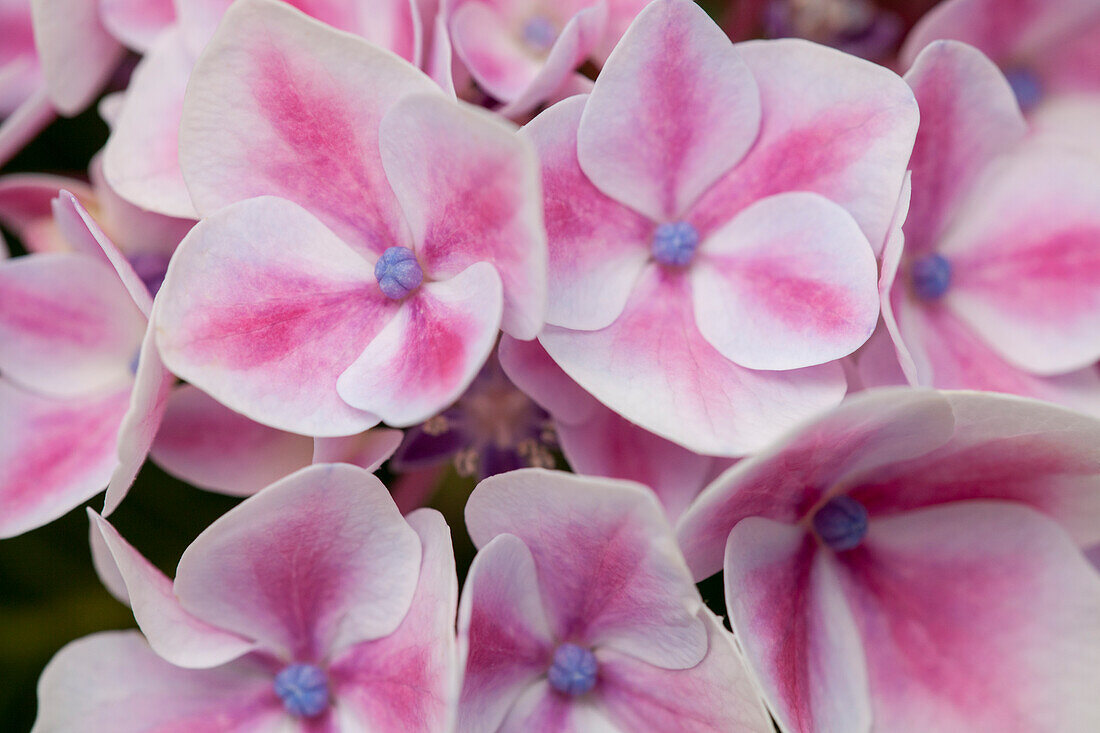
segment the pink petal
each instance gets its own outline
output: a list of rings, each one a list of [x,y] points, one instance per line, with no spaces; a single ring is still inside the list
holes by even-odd
[[[490,263],[475,263],[449,280],[427,283],[403,303],[393,318],[373,339],[359,357],[337,379],[338,394],[351,406],[379,415],[387,424],[402,427],[422,422],[448,406],[463,393],[487,359],[495,343],[500,325],[502,302],[500,278]]]
[[[133,302],[111,266],[85,254],[67,253],[34,254],[10,260],[0,265],[0,366],[6,377],[26,387],[52,395],[67,396],[98,390],[128,388],[132,378],[130,363],[137,354],[145,324],[143,315]]]
[[[498,110],[498,114],[514,118],[529,112],[543,102],[550,101],[563,87],[568,86],[574,70],[584,64],[604,35],[608,11],[606,2],[598,2],[583,8],[569,19],[554,42],[548,54],[535,75],[517,96],[504,99],[507,103]]]
[[[637,17],[607,61],[596,82],[578,129],[578,155],[581,167],[600,191],[657,221],[672,220],[683,215],[707,189],[744,157],[756,138],[761,118],[760,96],[750,70],[722,32],[699,6],[685,0],[658,0],[648,5]]]
[[[402,442],[404,435],[402,431],[393,429],[375,428],[356,435],[327,438],[318,438],[314,440],[314,449],[312,462],[317,463],[343,462],[359,466],[371,472],[375,471],[392,456]]]
[[[533,339],[543,325],[546,306],[546,239],[542,221],[537,160],[532,146],[523,138],[516,136],[514,127],[485,111],[435,95],[408,97],[394,105],[381,124],[380,141],[384,168],[411,229],[415,247],[425,274],[432,279],[448,279],[480,261],[492,264],[502,279],[505,302],[503,330],[518,338]]]
[[[746,669],[733,637],[713,614],[705,610],[701,612],[708,631],[708,653],[697,666],[686,670],[665,670],[645,664],[628,656],[602,650],[599,654],[599,696],[601,705],[620,731],[657,730],[708,733],[715,731],[737,731],[743,733],[773,733],[774,729]]]
[[[558,420],[577,425],[595,414],[601,409],[598,402],[574,381],[556,364],[538,341],[520,341],[505,335],[501,337],[498,349],[498,357],[502,368],[509,379],[535,402]]]
[[[129,401],[129,384],[122,389],[79,397],[49,398],[21,390],[6,380],[0,380],[0,478],[0,500],[5,508],[0,523],[0,537],[11,537],[50,522],[104,489],[117,462],[117,434]]]
[[[539,60],[529,51],[513,28],[513,20],[504,16],[492,3],[470,0],[451,12],[449,21],[450,39],[454,52],[477,82],[478,86],[495,99],[510,100],[519,97],[537,76],[541,65]]]
[[[13,174],[0,178],[0,222],[17,236],[29,252],[70,251],[72,247],[61,234],[54,223],[51,203],[63,188],[73,193],[86,204],[94,200],[94,194],[88,185],[75,179],[43,174]]]
[[[911,358],[915,368],[911,383],[943,389],[972,389],[1021,395],[1059,403],[1093,415],[1100,415],[1100,372],[1091,367],[1055,377],[1042,377],[1028,373],[1007,362],[988,345],[943,302],[927,307],[914,296],[905,284],[896,284],[890,295],[890,309],[897,323],[896,346]]]
[[[867,689],[868,676],[860,634],[839,584],[835,557],[829,552],[818,551],[814,539],[801,527],[783,524],[760,517],[749,517],[733,528],[725,553],[724,576],[730,622],[752,672],[771,711],[784,731],[838,733],[870,730],[872,711]]]
[[[376,255],[391,245],[406,245],[409,235],[397,201],[384,177],[378,146],[379,120],[396,101],[412,93],[441,93],[435,84],[411,65],[360,39],[338,33],[283,5],[256,2],[233,5],[196,65],[188,89],[180,132],[180,161],[195,207],[204,215],[235,201],[270,193],[299,203],[331,227],[344,241]]]
[[[1100,540],[1100,422],[1065,408],[1033,401],[975,392],[948,393],[955,426],[951,439],[931,452],[866,467],[859,476],[849,480],[853,494],[874,515],[892,514],[942,503],[992,499],[1026,503],[1058,520],[1082,546]]]
[[[676,525],[680,545],[697,579],[701,580],[720,570],[727,538],[733,528],[748,517],[759,516],[792,524],[800,520],[833,487],[850,486],[854,476],[929,453],[950,440],[955,426],[950,402],[931,390],[895,389],[861,393],[846,400],[837,408],[804,425],[763,452],[742,461],[707,487]]]
[[[159,657],[177,666],[191,668],[207,668],[219,666],[247,654],[257,648],[254,643],[242,637],[210,625],[192,615],[182,607],[174,592],[172,582],[124,539],[111,524],[89,509],[89,519],[107,549],[115,570],[123,580],[129,605],[133,610],[135,619],[152,648]]]
[[[557,640],[611,648],[658,666],[674,669],[693,667],[706,653],[706,631],[695,613],[702,604],[673,539],[670,526],[653,494],[634,483],[535,469],[525,469],[491,477],[481,482],[467,503],[465,513],[468,532],[476,545],[482,546],[501,533],[513,534],[525,543],[534,558],[543,603]]]
[[[167,472],[200,488],[232,495],[247,496],[255,493],[269,484],[310,464],[314,446],[308,437],[269,428],[232,411],[192,385],[185,385],[173,391],[168,399],[165,414],[151,451],[151,458]]]
[[[1038,145],[1001,160],[990,169],[951,231],[945,235],[938,251],[952,263],[952,284],[947,296],[951,308],[1002,358],[1025,371],[1042,375],[1060,374],[1093,365],[1100,357],[1100,259],[1094,243],[1100,238],[1100,164],[1069,151],[1062,153]]]
[[[179,137],[184,95],[195,61],[186,48],[181,33],[173,28],[159,37],[134,71],[104,151],[103,165],[105,178],[120,195],[143,208],[174,217],[198,218],[180,168]]]
[[[692,211],[691,220],[704,236],[756,200],[776,193],[797,190],[819,193],[850,212],[876,251],[880,250],[888,233],[917,128],[918,110],[911,91],[903,81],[887,69],[839,51],[800,40],[752,41],[735,46],[758,84],[764,113],[756,143],[737,167],[713,186]]]
[[[36,45],[50,100],[59,113],[70,116],[82,111],[96,96],[122,58],[123,49],[103,26],[99,16],[99,0],[34,0],[31,5]]]
[[[235,411],[276,428],[304,434],[333,435],[357,433],[377,423],[379,418],[348,406],[336,393],[336,377],[352,363],[392,316],[396,306],[378,290],[372,267],[309,213],[289,202],[265,196],[228,207],[198,224],[178,249],[158,298],[158,345],[167,367]]]
[[[288,720],[265,669],[255,661],[245,660],[211,670],[193,670],[176,667],[157,656],[136,631],[114,631],[98,633],[70,643],[55,655],[43,673],[38,686],[39,711],[35,731],[79,730],[88,733],[222,733],[230,730],[241,733],[279,733],[287,730]]]
[[[1100,725],[1100,703],[1084,671],[1100,657],[1100,578],[1056,524],[1020,506],[988,502],[958,504],[873,522],[863,548],[840,555],[845,592],[865,642],[875,728],[903,733],[922,731],[1053,731],[1088,730]]]
[[[314,663],[333,656],[358,642],[388,635],[396,629],[407,612],[414,593],[421,552],[418,537],[400,515],[381,482],[363,469],[343,464],[323,464],[304,468],[244,501],[205,530],[182,555],[174,587],[184,609],[207,622],[257,640],[285,658]]]
[[[107,487],[103,512],[107,515],[114,511],[128,492],[147,457],[160,426],[171,388],[175,383],[175,379],[164,367],[155,344],[155,323],[150,323],[143,340],[138,360],[129,408],[120,427],[118,437],[118,462]]]
[[[76,251],[90,254],[107,262],[112,266],[130,298],[147,320],[150,316],[153,303],[152,295],[132,266],[73,194],[63,189],[52,203],[53,218],[58,229],[65,239]]]
[[[816,194],[795,192],[768,197],[748,207],[702,242],[698,263],[690,271],[695,320],[701,334],[721,355],[742,366],[753,369],[785,370],[826,363],[849,354],[865,342],[874,329],[878,316],[877,268],[874,253],[854,220],[844,209]]]
[[[562,451],[573,470],[580,474],[630,480],[640,483],[652,489],[659,499],[670,521],[675,521],[704,487],[716,461],[713,457],[700,455],[640,428],[602,405],[597,404],[592,415],[583,422],[572,424],[557,420],[556,430]]]
[[[340,706],[351,710],[361,730],[434,731],[449,729],[458,692],[458,674],[454,628],[458,588],[449,528],[441,515],[433,510],[423,508],[406,517],[424,545],[417,589],[409,611],[395,632],[380,639],[357,644],[333,662],[328,670]]]
[[[477,732],[497,731],[516,699],[549,669],[553,653],[554,640],[540,597],[535,562],[528,547],[515,536],[504,534],[494,538],[482,547],[472,562],[464,585],[458,615],[459,658],[465,670],[458,708],[458,730]]]
[[[549,250],[549,295],[547,321],[557,326],[587,330],[607,327],[621,313],[644,264],[649,258],[649,241],[652,235],[653,223],[601,193],[582,172],[577,159],[577,128],[586,103],[585,97],[573,97],[551,106],[522,129],[521,134],[533,141],[541,162],[542,185]]]
[[[684,276],[653,265],[645,270],[622,315],[611,326],[593,333],[546,327],[539,339],[556,362],[578,383],[614,411],[643,428],[702,454],[736,456],[760,449],[799,420],[837,404],[847,389],[843,371],[836,363],[789,372],[761,372],[744,369],[724,358],[699,333],[690,301],[690,293]]]
[[[931,44],[915,61],[905,78],[913,90],[921,109],[921,118],[911,163],[914,194],[905,228],[907,252],[918,252],[933,248],[987,164],[1022,139],[1026,132],[1026,125],[1011,88],[999,69],[976,49],[957,42]]]
[[[176,15],[173,0],[99,0],[99,14],[104,27],[117,39],[132,49],[141,52],[147,52],[159,34],[176,20]]]

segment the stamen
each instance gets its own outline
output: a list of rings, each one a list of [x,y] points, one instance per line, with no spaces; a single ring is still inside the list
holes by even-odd
[[[329,700],[327,678],[324,671],[315,665],[296,663],[286,667],[276,675],[274,682],[275,691],[282,701],[286,710],[293,715],[306,718],[318,716],[328,708]]]
[[[1005,75],[1016,96],[1019,105],[1022,111],[1027,112],[1034,108],[1043,98],[1043,85],[1037,74],[1029,68],[1021,67],[1005,70]]]
[[[692,259],[699,242],[699,233],[691,223],[681,221],[664,223],[658,226],[654,232],[651,244],[651,250],[655,259],[662,264],[672,266],[683,266],[688,264]]]
[[[598,663],[593,653],[588,649],[569,643],[562,643],[555,651],[552,664],[548,671],[548,683],[559,692],[574,696],[585,694],[593,689],[597,680]]]
[[[375,267],[375,276],[383,293],[388,297],[399,301],[423,282],[423,272],[413,252],[408,248],[400,246],[394,246],[386,249],[378,260]]]
[[[935,300],[943,297],[950,287],[952,276],[952,270],[951,263],[941,255],[932,253],[917,260],[912,264],[910,274],[914,290],[919,297],[925,300]]]
[[[853,549],[861,543],[867,532],[869,517],[866,509],[860,502],[845,495],[841,495],[831,499],[814,514],[812,521],[814,530],[826,545],[831,549],[838,552]]]

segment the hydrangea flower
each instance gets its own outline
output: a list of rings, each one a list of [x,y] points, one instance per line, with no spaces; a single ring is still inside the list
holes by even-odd
[[[558,364],[586,390],[629,421],[702,454],[740,455],[758,448],[797,419],[838,403],[846,389],[842,367],[834,362],[866,341],[877,319],[875,250],[882,248],[900,190],[917,123],[916,103],[901,79],[882,67],[800,40],[732,44],[697,5],[686,0],[657,0],[644,9],[610,56],[590,95],[570,98],[546,110],[523,129],[541,157],[550,256],[548,325],[539,340]]]
[[[1100,422],[1057,407],[1014,397],[904,389],[867,391],[792,433],[771,448],[738,464],[706,489],[677,525],[678,539],[697,580],[723,569],[730,622],[772,711],[784,731],[888,732],[1003,730],[1044,732],[1093,730],[1100,724],[1100,703],[1091,673],[1100,657],[1100,577],[1081,552],[1100,538]]]
[[[383,420],[397,427],[429,419],[460,396],[486,361],[501,328],[519,338],[532,338],[542,326],[545,303],[545,250],[535,156],[528,143],[488,113],[447,99],[428,77],[391,53],[322,25],[281,4],[248,0],[233,5],[198,63],[188,88],[181,131],[181,163],[197,208],[208,215],[182,243],[168,272],[158,309],[158,345],[169,368],[231,408],[272,427],[312,436],[355,434]]]
[[[879,60],[889,55],[896,47],[903,30],[903,21],[897,13],[882,7],[874,0],[768,0],[763,4],[761,20],[766,36],[773,38],[797,37],[825,44],[867,59]],[[737,8],[751,8],[755,10],[755,3],[740,3]]]
[[[488,478],[475,489],[466,506],[466,526],[479,549],[464,586],[459,612],[459,649],[466,668],[458,712],[458,730],[470,733],[501,731],[562,731],[713,730],[768,731],[772,728],[744,671],[733,639],[704,607],[675,544],[670,527],[652,493],[637,484],[534,469],[525,469]]]
[[[625,419],[599,402],[568,377],[549,356],[537,341],[523,342],[504,336],[499,347],[501,364],[511,380],[553,416],[552,428],[562,452],[573,470],[578,474],[630,480],[647,486],[657,495],[668,518],[673,522],[706,485],[734,462],[729,459],[698,454],[647,431]]]
[[[375,428],[349,437],[314,438],[274,429],[255,422],[225,407],[192,385],[184,385],[172,391],[167,400],[163,417],[150,451],[150,458],[167,472],[199,488],[237,496],[250,496],[271,483],[313,463],[349,463],[374,473],[394,452],[403,438],[401,430]]]
[[[341,464],[320,464],[303,469],[251,497],[210,526],[183,553],[174,582],[166,577],[127,543],[109,523],[92,513],[105,582],[132,607],[141,632],[106,632],[73,642],[58,653],[40,678],[37,731],[80,729],[89,733],[144,733],[155,730],[260,730],[357,732],[367,730],[436,731],[448,728],[457,687],[453,622],[458,591],[448,527],[437,512],[422,509],[402,519],[382,483],[363,469]]]
[[[1023,143],[1027,127],[1004,77],[979,51],[960,43],[945,41],[928,46],[906,76],[922,107],[921,127],[912,159],[912,201],[902,237],[891,239],[884,257],[882,283],[884,320],[906,380],[915,385],[1000,391],[1061,402],[1082,410],[1100,413],[1100,378],[1093,366],[1100,354],[1100,261],[1095,243],[1100,235],[1100,161],[1091,161],[1071,149]],[[860,359],[865,382],[874,385],[896,381],[897,366],[881,358]]]
[[[1028,113],[1054,97],[1084,93],[1100,93],[1100,67],[1097,54],[1100,47],[1100,6],[1093,0],[946,0],[925,15],[909,35],[902,53],[902,62],[908,66],[914,63],[919,53],[933,41],[946,39],[964,42],[979,49],[1003,70],[1023,110]]]
[[[140,278],[71,194],[63,193],[57,205],[57,224],[75,251],[33,254],[0,262],[0,437],[0,493],[6,510],[0,520],[0,536],[12,536],[47,523],[107,487],[106,511],[112,511],[125,495],[145,458],[159,422],[172,378],[159,361],[148,322],[154,301]]]
[[[147,54],[135,69],[121,100],[104,153],[104,166],[107,179],[125,197],[146,209],[178,217],[198,218],[197,211],[189,196],[179,165],[179,134],[185,89],[196,61],[231,2],[227,0],[177,0],[171,22],[150,46]],[[324,0],[291,0],[288,4],[331,26],[360,36],[418,65],[421,59],[422,35],[416,2],[409,0]]]
[[[576,69],[589,60],[601,65],[633,19],[650,0],[571,0],[565,3],[542,0],[450,0],[442,4],[450,44],[460,67],[492,99],[502,103],[499,113],[513,117],[530,111],[540,103],[577,85],[573,77]]]

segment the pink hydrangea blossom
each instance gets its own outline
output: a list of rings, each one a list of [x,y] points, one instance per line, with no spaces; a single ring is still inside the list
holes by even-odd
[[[230,0],[178,0],[172,23],[151,44],[144,59],[137,66],[111,123],[112,131],[105,149],[104,168],[108,180],[123,196],[147,209],[174,216],[197,218],[197,211],[190,198],[179,165],[178,140],[185,89],[197,59],[230,4]],[[292,0],[288,4],[331,26],[355,34],[416,64],[420,63],[422,52],[422,33],[416,0]]]
[[[0,491],[6,508],[0,523],[0,536],[12,536],[49,522],[107,487],[106,511],[112,511],[128,490],[148,451],[173,380],[159,360],[148,323],[154,302],[143,281],[71,194],[63,192],[56,205],[56,223],[74,251],[33,254],[0,262],[0,424]]]
[[[205,530],[183,554],[173,582],[148,562],[103,519],[91,513],[104,582],[132,607],[141,632],[107,632],[76,641],[60,651],[44,672],[39,687],[39,715],[35,730],[79,729],[91,733],[139,733],[152,730],[208,731],[225,730],[361,731],[366,730],[436,731],[448,728],[457,689],[454,628],[457,585],[448,527],[437,512],[422,509],[402,519],[383,485],[364,469],[341,464],[321,464],[305,468],[251,497]]]
[[[586,390],[629,421],[702,454],[739,455],[757,449],[793,421],[838,403],[846,389],[842,367],[834,362],[865,342],[877,320],[875,252],[883,246],[902,184],[918,117],[912,93],[893,72],[833,50],[796,40],[732,44],[698,6],[686,0],[657,0],[644,9],[611,55],[589,96],[572,97],[546,110],[524,128],[540,155],[550,250],[548,325],[539,340],[558,364]]]
[[[1026,126],[1006,80],[979,51],[955,41],[935,42],[924,51],[906,77],[921,104],[921,126],[912,160],[912,200],[902,237],[892,239],[885,252],[881,285],[885,327],[898,352],[893,365],[881,354],[860,360],[866,384],[896,383],[899,371],[914,385],[1001,391],[1056,401],[1090,412],[1100,411],[1100,376],[1093,367],[1100,353],[1100,262],[1095,243],[1100,234],[1100,164],[1072,150],[1035,142],[1025,144]]]
[[[466,505],[466,525],[479,551],[467,576],[459,611],[459,648],[465,667],[457,729],[470,733],[501,731],[604,731],[669,730],[692,731],[733,730],[763,732],[772,730],[730,636],[704,607],[675,544],[670,527],[652,493],[637,484],[526,468],[482,481]]]
[[[534,152],[508,125],[485,112],[447,99],[429,78],[404,61],[357,38],[332,30],[282,5],[262,0],[245,0],[232,6],[199,62],[188,88],[181,133],[181,160],[196,207],[209,214],[183,242],[169,270],[159,308],[158,344],[168,367],[231,408],[270,426],[303,434],[329,436],[356,433],[383,420],[397,427],[416,424],[439,412],[463,392],[488,357],[500,331],[531,339],[542,325],[545,302],[545,250]]]
[[[1081,553],[1100,537],[1100,422],[1057,407],[1019,398],[974,393],[897,389],[864,392],[791,434],[771,448],[738,464],[707,488],[676,526],[680,544],[697,580],[723,569],[730,623],[783,731],[844,732],[1085,731],[1100,726],[1100,706],[1090,672],[1100,655],[1100,578]]]

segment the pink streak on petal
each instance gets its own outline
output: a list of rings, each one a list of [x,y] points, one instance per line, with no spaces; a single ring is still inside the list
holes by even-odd
[[[549,668],[554,648],[554,639],[541,602],[535,564],[528,547],[515,536],[504,534],[496,537],[483,546],[471,565],[463,590],[458,616],[458,638],[459,658],[465,670],[458,710],[458,730],[496,731],[517,698]]]
[[[423,552],[417,588],[410,610],[396,630],[389,636],[355,645],[333,662],[329,669],[335,696],[343,707],[350,708],[363,730],[423,731],[427,733],[449,728],[458,692],[457,654],[454,630],[458,588],[449,529],[441,514],[424,508],[406,518],[422,540]]]
[[[752,202],[769,195],[794,190],[817,192],[851,212],[874,249],[879,252],[887,236],[917,128],[918,112],[911,90],[895,75],[884,68],[840,52],[798,39],[746,42],[736,46],[757,81],[764,115],[755,145],[735,169],[709,189],[691,213],[690,219],[704,236]]]
[[[403,427],[421,422],[438,413],[459,397],[477,374],[491,352],[499,330],[503,300],[499,275],[489,263],[475,263],[453,278],[423,285],[418,292],[405,301],[396,315],[337,380],[338,393],[350,405],[378,415],[388,424]]]
[[[6,377],[36,391],[56,395],[77,395],[96,390],[127,387],[131,380],[129,365],[139,346],[144,328],[144,318],[109,264],[90,256],[74,253],[35,254],[6,261],[0,267],[0,366]]]
[[[0,537],[14,536],[53,520],[103,490],[117,462],[117,433],[129,400],[129,388],[81,397],[54,399],[23,391],[6,380],[0,380],[0,476],[0,498],[5,508],[0,524]]]
[[[427,277],[439,280],[455,276],[476,262],[489,262],[501,276],[505,301],[503,328],[516,338],[532,339],[543,326],[546,304],[546,243],[538,178],[538,165],[533,146],[515,134],[515,127],[484,111],[456,103],[439,95],[419,95],[400,100],[381,122],[380,141],[383,166],[409,224],[419,261]]]
[[[408,94],[441,92],[431,80],[404,61],[360,39],[338,33],[282,5],[260,3],[233,5],[197,64],[188,88],[180,134],[180,163],[197,209],[205,214],[232,202],[268,193],[300,203],[372,260],[388,246],[409,244],[409,231],[382,169],[378,144],[378,123],[392,104]]]
[[[581,120],[578,135],[578,155],[582,169],[602,192],[659,222],[681,217],[708,187],[740,162],[756,138],[762,114],[760,96],[751,72],[718,27],[696,4],[679,0],[657,0],[641,11],[612,53],[595,84]]]
[[[839,556],[846,595],[865,641],[875,725],[896,732],[995,730],[1018,732],[1044,730],[1086,730],[1100,722],[1100,704],[1082,671],[1100,654],[1100,626],[1094,622],[1100,607],[1100,578],[1056,524],[1027,509],[1007,503],[971,502],[910,513],[874,523],[862,547]]]
[[[804,529],[753,516],[735,527],[726,546],[725,573],[726,600],[731,624],[772,713],[785,731],[842,733],[870,730],[871,712],[867,692],[867,671],[860,637],[838,582],[834,557],[819,550],[815,540]]]
[[[381,482],[365,470],[344,464],[320,464],[302,469],[241,503],[205,530],[182,555],[175,583],[176,594],[185,610],[210,623],[256,640],[283,659],[317,664],[331,658],[357,643],[391,634],[409,610],[422,551],[416,534],[401,517]]]
[[[649,258],[649,241],[654,226],[652,222],[600,192],[583,173],[577,160],[577,129],[587,99],[578,96],[563,101],[546,110],[523,128],[520,134],[533,140],[541,162],[542,185],[549,250],[549,298],[547,320],[557,326],[589,330],[607,327],[621,312],[644,264]]]

